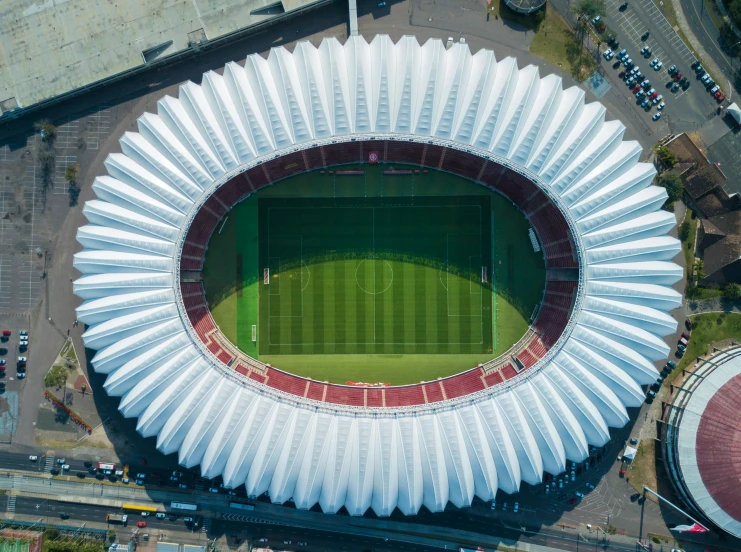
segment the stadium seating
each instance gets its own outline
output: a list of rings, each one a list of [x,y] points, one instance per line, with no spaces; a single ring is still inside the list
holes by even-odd
[[[370,407],[380,407],[384,406],[384,389],[370,388],[365,390],[366,398],[366,405]]]
[[[324,158],[331,161],[331,164],[338,164],[355,163],[365,161],[361,154],[361,144],[358,142],[345,142],[347,143],[331,144],[323,146]]]
[[[301,152],[296,152],[268,161],[262,165],[269,179],[272,182],[285,178],[297,173],[304,172],[308,169],[303,156]]]
[[[230,207],[237,203],[250,193],[253,192],[244,174],[240,174],[222,185],[214,194],[223,204]]]
[[[365,389],[361,387],[356,387],[335,385],[331,385],[326,385],[326,390],[325,401],[329,403],[341,404],[353,406],[365,406]]]
[[[472,369],[441,381],[445,390],[445,394],[448,399],[456,398],[462,396],[485,389],[485,386],[482,380],[484,373],[480,366]]]
[[[385,401],[385,405],[388,407],[417,405],[425,403],[425,398],[420,385],[410,385],[412,386],[389,387],[384,389]]]
[[[486,161],[480,157],[464,152],[453,150],[446,150],[446,154],[442,164],[442,170],[459,175],[474,181],[477,180]]]
[[[246,177],[254,190],[258,190],[266,185],[270,183],[262,165],[259,165],[249,170],[245,173]]]
[[[424,150],[424,145],[418,143],[406,142],[401,141],[399,142],[391,142],[387,143],[387,151],[386,158],[388,162],[411,163],[411,164],[420,165],[422,160],[422,154]]]

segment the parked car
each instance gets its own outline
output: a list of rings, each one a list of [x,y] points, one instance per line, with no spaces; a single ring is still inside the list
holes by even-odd
[[[718,92],[715,97],[718,102],[723,102],[726,98],[726,97],[722,92]]]
[[[27,357],[23,356],[19,356],[17,360],[19,362],[27,362]]]
[[[657,110],[661,111],[662,110],[664,109],[665,105],[665,104],[662,100],[657,106]]]
[[[697,70],[698,67],[701,67],[700,62],[696,60],[691,64],[691,68]]]
[[[601,20],[601,16],[597,16],[591,20],[592,24],[596,26]]]
[[[713,86],[710,91],[711,94],[715,94],[716,92],[720,90],[720,87],[717,85]]]
[[[682,73],[680,72],[675,75],[674,74],[673,80],[679,82],[682,77]]]
[[[135,524],[140,528],[143,528],[147,526],[147,523],[144,521],[139,521]]]
[[[654,69],[655,71],[659,71],[663,66],[663,63],[660,61],[654,65]]]
[[[621,60],[622,60],[622,58],[627,56],[627,49],[624,48],[619,52],[616,55],[617,58]]]
[[[166,514],[162,512],[157,512],[155,515],[156,518],[159,519],[164,519],[166,516]]]
[[[705,71],[702,65],[698,64],[695,68],[696,73],[701,73]]]
[[[647,31],[642,35],[641,40],[643,41],[647,40],[650,36],[650,31]]]
[[[514,503],[513,512],[516,513],[519,511],[519,503],[517,502]]]
[[[661,95],[657,95],[654,99],[653,97],[652,103],[655,105],[663,100],[663,96]]]
[[[681,88],[686,91],[690,86],[690,82],[688,81],[685,82],[685,83],[681,85]]]
[[[676,92],[680,87],[681,86],[677,83],[676,83],[672,85],[671,90],[672,92]]]
[[[648,99],[644,99],[641,104],[641,107],[645,108],[646,107],[650,104],[650,100]]]
[[[628,2],[625,2],[619,6],[619,11],[625,11],[627,8],[629,4]]]
[[[660,119],[662,114],[661,112],[657,112],[657,113],[653,115],[652,119],[655,121],[659,120]]]
[[[641,86],[645,89],[650,87],[650,81],[647,79],[645,79],[641,84]]]
[[[668,71],[670,75],[677,71],[677,66],[675,65],[671,65],[668,69]]]
[[[612,57],[613,56],[613,52],[609,47],[603,54],[604,58],[609,61]]]

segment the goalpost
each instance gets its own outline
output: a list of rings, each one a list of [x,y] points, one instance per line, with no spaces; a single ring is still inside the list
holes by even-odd
[[[264,282],[262,282],[266,285],[269,285],[269,268],[264,268],[263,275]]]

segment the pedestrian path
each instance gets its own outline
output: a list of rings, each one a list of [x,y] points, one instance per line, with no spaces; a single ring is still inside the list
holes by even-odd
[[[44,469],[44,474],[50,474],[52,469],[54,468],[55,462],[55,451],[47,451],[45,458]]]
[[[7,513],[15,513],[16,503],[16,496],[12,495],[8,497],[6,509]]]

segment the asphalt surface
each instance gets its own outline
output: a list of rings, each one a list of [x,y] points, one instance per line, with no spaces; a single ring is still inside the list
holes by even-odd
[[[690,65],[696,60],[693,54],[669,24],[651,0],[632,0],[627,9],[619,10],[622,0],[606,0],[607,13],[605,17],[606,24],[616,32],[616,37],[620,43],[618,50],[627,49],[629,55],[657,92],[662,95],[666,106],[658,123],[666,125],[671,132],[676,133],[695,130],[714,115],[717,104],[697,79]],[[633,105],[629,108],[643,112],[631,91],[617,75],[624,67],[616,69],[611,68],[616,59],[606,62],[602,57],[602,63],[611,79]],[[690,80],[690,86],[685,92],[681,89],[672,93],[670,88],[673,81],[667,69],[675,64],[679,72]],[[656,72],[649,64],[656,58],[664,65]],[[640,51],[646,45],[653,51],[648,57],[641,56]],[[654,108],[644,115],[649,117],[658,111]],[[641,38],[646,32],[651,33],[646,41]]]
[[[727,49],[723,47],[719,32],[712,21],[703,0],[680,0],[681,6],[690,27],[702,46],[719,66],[726,76],[728,83],[718,83],[725,90],[733,86],[734,92],[732,98],[738,95],[741,85],[741,60],[730,55]]]

